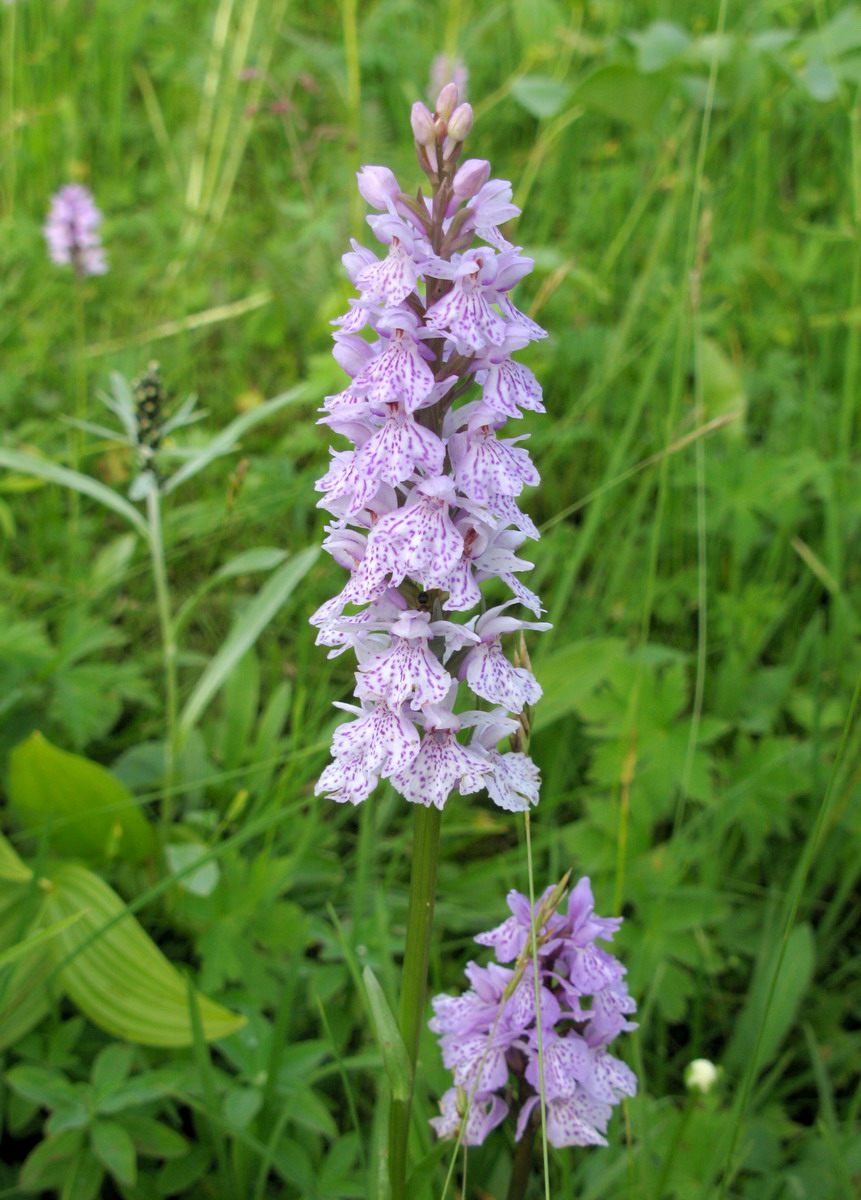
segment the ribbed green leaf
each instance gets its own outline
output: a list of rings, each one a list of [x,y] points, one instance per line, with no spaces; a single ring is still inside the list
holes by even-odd
[[[34,731],[26,740],[18,744],[10,754],[8,791],[11,805],[23,825],[39,830],[46,829],[49,840],[66,855],[79,855],[94,862],[118,855],[131,861],[142,861],[152,852],[154,843],[153,831],[128,788],[102,766],[81,756],[61,750]]]
[[[86,1016],[113,1035],[134,1042],[157,1046],[186,1046],[193,1042],[186,983],[126,908],[119,896],[93,872],[74,864],[65,864],[52,873],[46,904],[46,919],[57,920],[82,910],[82,919],[58,933],[50,944],[56,958],[63,988]],[[205,1039],[210,1040],[226,1036],[241,1026],[245,1020],[198,993],[197,1000]]]
[[[363,976],[370,1011],[385,1069],[391,1085],[393,1100],[405,1100],[411,1095],[412,1071],[403,1038],[380,985],[369,965],[364,967]]]
[[[19,942],[0,953],[0,970],[28,954],[65,928],[79,919],[81,914],[76,912],[59,922],[40,929],[26,936]]]
[[[54,975],[54,959],[47,942],[41,942],[30,946],[11,966],[0,982],[0,1051],[14,1044],[43,1019],[53,1005],[57,1004],[61,991],[59,982]],[[18,884],[5,884],[19,894],[0,913],[0,947],[13,950],[20,944],[21,939],[39,931],[44,919],[43,903]]]
[[[16,883],[24,883],[29,882],[33,874],[32,870],[22,861],[6,838],[0,833],[0,880]]]

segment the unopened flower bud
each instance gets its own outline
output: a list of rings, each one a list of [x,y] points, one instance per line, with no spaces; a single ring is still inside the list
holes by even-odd
[[[490,164],[487,160],[469,159],[462,164],[454,176],[452,184],[454,195],[460,200],[472,198],[488,180],[490,173]]]
[[[458,104],[459,96],[457,85],[453,82],[448,82],[441,90],[436,101],[435,108],[436,116],[446,121],[450,118]]]
[[[448,136],[451,141],[459,143],[464,142],[470,131],[473,123],[473,110],[470,104],[465,103],[458,106],[454,111],[448,123]]]
[[[411,125],[417,144],[427,147],[434,145],[436,136],[433,116],[422,102],[415,102],[411,111]]]
[[[389,168],[382,166],[365,166],[357,174],[358,188],[364,199],[373,207],[379,210],[388,208],[389,201],[393,201],[401,192],[396,178]]]
[[[719,1076],[720,1070],[710,1060],[699,1058],[690,1062],[684,1072],[684,1082],[689,1091],[697,1091],[705,1095],[711,1091]]]

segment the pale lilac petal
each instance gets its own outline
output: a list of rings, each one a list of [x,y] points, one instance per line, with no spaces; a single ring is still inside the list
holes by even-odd
[[[478,790],[480,784],[477,780],[487,769],[479,756],[468,748],[461,745],[452,734],[425,733],[418,753],[407,768],[392,776],[391,783],[408,801],[442,809],[456,785],[463,795]]]

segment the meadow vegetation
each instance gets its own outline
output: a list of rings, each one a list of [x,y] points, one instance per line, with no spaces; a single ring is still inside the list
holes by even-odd
[[[626,916],[614,950],[625,963],[641,1026],[618,1051],[639,1074],[640,1091],[613,1120],[609,1148],[550,1150],[550,1193],[559,1200],[852,1200],[861,1182],[861,1022],[859,628],[861,309],[861,9],[822,2],[491,2],[143,0],[20,0],[0,6],[0,634],[0,1196],[376,1199],[385,1077],[361,978],[369,964],[394,1007],[404,938],[411,830],[406,803],[385,785],[357,809],[313,797],[354,666],[317,646],[307,617],[340,586],[340,569],[318,552],[324,522],[313,483],[327,469],[328,437],[316,422],[322,397],[343,387],[329,326],[353,294],[339,262],[351,236],[367,241],[355,170],[385,162],[409,190],[419,183],[408,116],[440,51],[465,59],[476,120],[469,148],[515,185],[516,239],[537,262],[517,301],[551,333],[524,356],[543,384],[547,415],[522,421],[543,481],[525,503],[542,531],[529,584],[543,596],[554,629],[528,642],[544,696],[535,709],[531,752],[544,777],[531,837],[536,886],[588,874],[600,913]],[[452,797],[445,809],[430,989],[457,991],[477,933],[500,923],[508,889],[527,890],[523,824],[482,797]],[[155,358],[174,414],[192,392],[204,418],[174,431],[164,451],[176,487],[127,497],[139,468],[117,415]],[[103,212],[108,274],[81,279],[48,261],[41,230],[53,192],[70,180],[87,184]],[[451,1080],[427,1031],[414,1103],[414,1200],[442,1197],[451,1149],[427,1125]],[[504,1126],[456,1167],[465,1197],[505,1196],[514,1143]],[[707,1094],[685,1086],[685,1068],[702,1057],[721,1069]],[[529,1197],[544,1196],[538,1155]]]

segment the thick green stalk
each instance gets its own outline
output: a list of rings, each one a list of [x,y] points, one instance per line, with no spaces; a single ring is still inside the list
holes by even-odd
[[[535,1127],[530,1121],[524,1131],[522,1138],[517,1144],[506,1200],[522,1200],[525,1196],[532,1169]]]
[[[165,679],[166,705],[165,768],[161,805],[161,819],[164,830],[172,819],[172,796],[176,775],[178,720],[177,647],[167,579],[162,533],[160,496],[156,486],[147,493],[147,508],[150,549],[161,637]]]
[[[428,965],[438,867],[441,812],[436,807],[417,805],[414,816],[414,836],[407,927],[399,1013],[399,1025],[413,1071],[416,1065],[425,1007]],[[394,1100],[392,1104],[389,1147],[391,1194],[392,1200],[404,1200],[406,1191],[407,1152],[412,1094],[405,1100]]]

